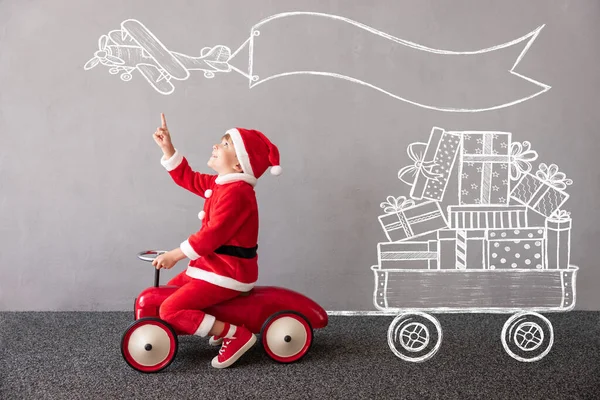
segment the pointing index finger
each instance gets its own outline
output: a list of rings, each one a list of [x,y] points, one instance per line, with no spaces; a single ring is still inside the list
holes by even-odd
[[[166,119],[164,113],[161,113],[162,128],[167,128]]]

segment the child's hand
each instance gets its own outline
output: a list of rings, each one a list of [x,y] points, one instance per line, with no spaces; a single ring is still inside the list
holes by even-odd
[[[167,127],[165,117],[163,113],[161,113],[161,127],[157,128],[156,132],[153,135],[153,137],[158,146],[161,148],[164,154],[167,159],[172,157],[175,152],[174,146],[172,145],[170,133]]]
[[[156,267],[157,270],[162,268],[166,269],[170,269],[179,261],[187,257],[185,255],[179,247],[176,248],[158,256],[153,260],[152,265]]]
[[[164,253],[158,256],[153,260],[152,265],[156,267],[156,269],[160,269],[162,268],[166,269],[170,269],[179,261],[175,255],[172,251]]]

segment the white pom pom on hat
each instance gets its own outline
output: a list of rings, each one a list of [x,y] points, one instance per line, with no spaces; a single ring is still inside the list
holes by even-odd
[[[270,171],[272,175],[277,176],[281,175],[283,171],[281,166],[277,165],[271,167]]]

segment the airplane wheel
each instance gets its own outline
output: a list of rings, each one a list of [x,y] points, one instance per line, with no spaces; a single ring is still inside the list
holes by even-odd
[[[126,73],[121,75],[121,79],[124,81],[130,81],[132,79],[132,75],[128,73]]]
[[[272,315],[264,324],[261,331],[261,340],[264,348],[269,357],[278,362],[283,363],[291,363],[299,360],[306,355],[310,348],[313,340],[313,329],[308,320],[302,315],[293,311],[282,311]]]
[[[178,347],[178,340],[175,332],[170,325],[160,319],[152,317],[147,317],[138,320],[131,324],[122,337],[121,346],[122,355],[128,365],[139,372],[148,373],[153,373],[158,372],[169,366],[175,358]]]
[[[119,68],[110,68],[109,71],[110,74],[114,75],[118,73],[119,72]]]

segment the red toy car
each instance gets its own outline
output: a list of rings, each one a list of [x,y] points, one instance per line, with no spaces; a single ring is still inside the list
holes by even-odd
[[[244,325],[255,334],[260,333],[260,340],[266,352],[272,359],[281,363],[290,363],[300,360],[309,350],[313,340],[313,329],[325,328],[328,322],[328,316],[325,310],[312,300],[299,293],[284,288],[269,286],[256,286],[248,293],[203,310],[221,320],[237,325]],[[147,288],[136,298],[134,306],[134,322],[129,326],[123,335],[121,343],[121,352],[126,362],[135,370],[146,373],[158,372],[169,366],[176,356],[178,345],[177,335],[169,324],[159,318],[159,308],[163,301],[178,288],[174,286],[159,285],[160,270],[155,269],[154,287]],[[139,259],[150,262],[165,251],[145,251],[138,254]]]

